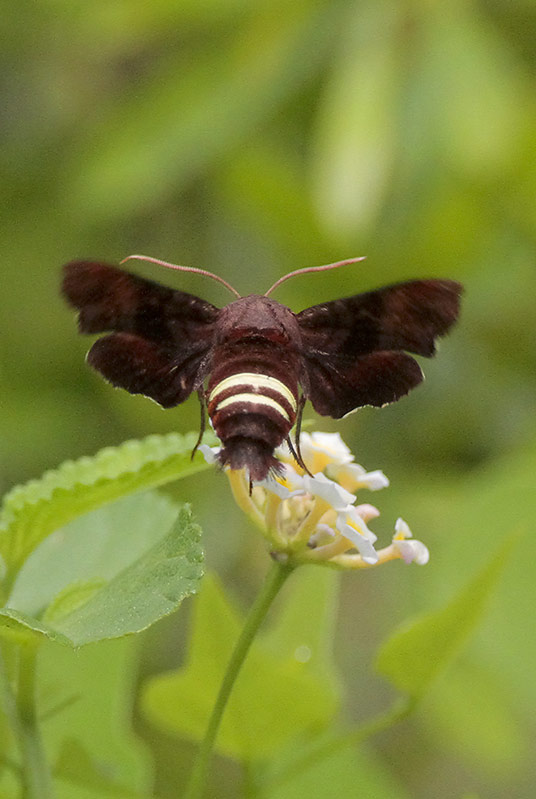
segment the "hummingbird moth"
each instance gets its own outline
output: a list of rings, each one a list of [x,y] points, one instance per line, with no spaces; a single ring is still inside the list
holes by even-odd
[[[365,405],[380,406],[397,401],[423,380],[422,370],[410,353],[428,357],[434,355],[436,338],[446,334],[458,317],[462,286],[455,281],[435,279],[411,280],[337,300],[320,303],[295,314],[289,308],[268,296],[277,285],[295,274],[332,268],[361,259],[298,270],[280,279],[266,294],[242,297],[220,277],[191,267],[179,267],[142,256],[129,256],[211,276],[228,287],[237,298],[221,309],[198,297],[143,278],[106,263],[78,260],[65,265],[62,291],[68,303],[78,311],[79,331],[86,334],[108,333],[93,343],[86,360],[114,386],[151,398],[165,408],[181,405],[194,390],[199,393],[203,414],[205,406],[222,445],[218,460],[232,469],[246,468],[253,482],[282,469],[273,452],[285,439],[297,460],[303,465],[298,445],[295,450],[288,434],[296,422],[297,443],[304,404],[308,399],[317,413],[338,419]]]

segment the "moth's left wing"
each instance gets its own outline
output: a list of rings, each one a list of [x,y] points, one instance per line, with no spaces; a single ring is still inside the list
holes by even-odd
[[[193,390],[197,389],[205,376],[203,369],[203,360],[207,350],[201,346],[196,350],[190,347],[187,354],[183,351],[179,353],[168,347],[129,333],[119,332],[99,338],[93,345],[87,355],[87,362],[115,387],[122,388],[132,394],[140,394],[150,398],[165,408],[174,407],[186,400]]]
[[[63,294],[70,305],[79,311],[79,331],[88,334],[109,331],[130,333],[161,344],[180,348],[197,341],[216,320],[220,310],[210,303],[194,295],[173,289],[105,263],[88,261],[75,261],[65,265],[62,287]]]
[[[218,308],[198,297],[159,284],[104,263],[77,260],[64,267],[63,293],[70,305],[79,311],[79,331],[90,334],[113,331],[95,342],[88,354],[88,362],[114,386],[123,388],[133,394],[144,394],[165,407],[172,407],[181,403],[197,388],[205,375],[204,370],[213,339],[214,325],[220,312]]]
[[[318,413],[338,418],[363,405],[379,406],[395,401],[407,393],[423,379],[420,367],[404,350],[428,357],[435,353],[435,339],[447,332],[458,317],[462,286],[453,280],[417,280],[393,285],[374,291],[314,306],[296,315],[302,335],[304,372],[302,380],[305,392]]]

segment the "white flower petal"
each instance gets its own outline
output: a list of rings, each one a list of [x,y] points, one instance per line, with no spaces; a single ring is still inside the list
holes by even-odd
[[[218,456],[221,450],[221,447],[210,447],[206,444],[202,444],[197,448],[203,455],[207,463],[212,464],[217,463]]]
[[[389,486],[389,480],[381,470],[374,470],[374,471],[365,473],[361,479],[362,484],[370,490],[373,491],[379,490]]]
[[[408,564],[414,562],[419,565],[425,565],[429,560],[429,550],[421,541],[415,540],[394,540],[393,544],[399,552],[402,559]]]
[[[314,496],[318,496],[326,501],[336,510],[344,508],[355,501],[355,495],[351,494],[343,488],[337,483],[331,480],[320,472],[312,477],[308,475],[303,476],[303,484],[306,491]]]
[[[339,531],[343,536],[354,544],[362,558],[367,563],[372,564],[378,562],[378,555],[375,550],[373,544],[375,537],[369,537],[362,534],[352,526],[346,523],[341,524],[337,523],[337,527]]]
[[[335,532],[331,526],[327,524],[323,523],[319,523],[316,528],[316,532],[331,538],[335,537]]]
[[[380,511],[374,506],[370,504],[366,503],[364,504],[356,505],[356,510],[360,517],[366,522],[367,522],[371,519],[379,517]]]
[[[286,499],[298,495],[303,494],[306,489],[304,487],[304,478],[300,475],[289,465],[285,463],[283,474],[279,477],[274,477],[270,475],[263,480],[256,483],[256,485],[262,487],[278,496],[282,499]]]
[[[335,433],[313,432],[310,436],[309,446],[330,456],[334,462],[341,463],[349,463],[353,460],[353,456],[349,448],[342,439],[339,433]]]
[[[353,505],[349,505],[345,508],[340,510],[337,517],[336,527],[342,532],[341,527],[343,525],[353,525],[363,537],[367,538],[373,542],[377,540],[377,536],[368,528],[364,520],[359,513],[357,508]]]
[[[309,540],[309,544],[315,546],[320,546],[323,544],[329,543],[333,541],[336,534],[332,527],[328,524],[320,523],[317,526],[315,531]]]
[[[263,488],[279,497],[280,499],[285,500],[301,492],[298,491],[291,491],[283,484],[276,479],[271,477],[269,477],[264,480],[255,484],[258,487]]]
[[[299,450],[310,471],[317,472],[324,471],[327,465],[349,463],[353,461],[353,456],[350,450],[342,440],[338,433],[330,433],[314,432],[310,434],[303,431],[300,435],[300,443]],[[277,458],[286,463],[294,463],[294,457],[285,441],[274,451]]]
[[[373,491],[379,490],[389,485],[389,480],[381,470],[376,470],[368,473],[363,467],[356,463],[334,463],[328,465],[326,472],[330,477],[341,482],[349,482],[357,488],[366,488]]]
[[[285,441],[274,450],[274,454],[277,459],[281,461],[290,463],[294,463],[294,457],[291,452],[286,441]]]
[[[412,537],[412,533],[407,523],[400,517],[396,520],[395,527],[395,535],[393,540],[404,540]]]

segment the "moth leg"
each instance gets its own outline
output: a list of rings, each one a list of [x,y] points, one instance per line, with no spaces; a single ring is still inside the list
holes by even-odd
[[[201,417],[200,420],[200,430],[198,438],[194,447],[191,454],[191,459],[192,461],[198,448],[201,443],[206,427],[206,410],[205,391],[203,386],[197,392],[200,404]]]
[[[293,457],[300,467],[301,466],[305,471],[305,472],[312,476],[310,472],[304,462],[300,453],[299,455],[289,435],[286,439],[286,442],[290,452]]]
[[[299,400],[297,414],[295,436],[295,448],[293,445],[289,436],[287,440],[288,445],[291,452],[297,462],[305,471],[309,476],[313,476],[304,461],[301,453],[300,444],[301,426],[304,407],[306,403],[306,396],[302,395]]]

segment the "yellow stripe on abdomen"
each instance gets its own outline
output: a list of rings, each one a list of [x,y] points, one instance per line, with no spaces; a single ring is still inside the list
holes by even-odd
[[[275,407],[282,412],[287,419],[289,419],[288,414],[277,402],[269,397],[265,397],[262,393],[262,389],[268,389],[275,393],[279,394],[283,399],[287,401],[294,412],[296,411],[297,407],[296,399],[294,395],[286,385],[276,378],[270,376],[257,373],[251,373],[246,372],[232,375],[219,382],[211,391],[208,400],[208,404],[212,403],[219,394],[235,387],[239,387],[250,390],[257,390],[258,393],[249,393],[226,398],[224,401],[217,406],[219,410],[224,403],[228,404],[238,396],[250,396],[255,398],[255,401],[260,402],[261,398],[265,400],[264,404]]]

